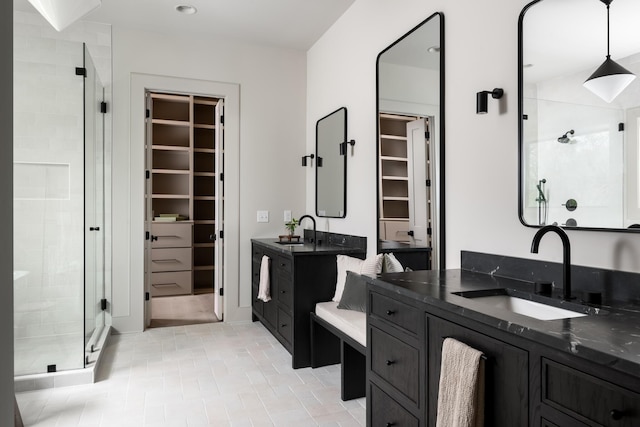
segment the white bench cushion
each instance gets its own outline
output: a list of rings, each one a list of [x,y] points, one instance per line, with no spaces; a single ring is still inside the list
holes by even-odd
[[[329,323],[355,340],[366,348],[366,314],[359,311],[339,309],[337,307],[338,303],[333,301],[317,303],[315,311],[316,315]]]

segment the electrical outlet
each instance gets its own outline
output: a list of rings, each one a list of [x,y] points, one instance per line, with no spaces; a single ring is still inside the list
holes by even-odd
[[[268,223],[269,221],[269,211],[264,210],[261,210],[257,211],[257,222],[260,223]]]
[[[285,210],[284,213],[284,221],[287,222],[291,221],[292,219],[292,214],[291,210]]]

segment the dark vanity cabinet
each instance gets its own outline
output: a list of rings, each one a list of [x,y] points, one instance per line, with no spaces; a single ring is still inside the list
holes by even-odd
[[[500,427],[623,427],[640,426],[640,368],[627,372],[612,368],[616,358],[603,354],[604,363],[577,356],[566,349],[556,348],[522,336],[523,328],[515,325],[507,330],[500,329],[498,325],[507,323],[497,318],[494,325],[474,319],[467,311],[441,302],[435,303],[414,290],[423,285],[410,284],[403,288],[386,283],[379,279],[370,279],[368,287],[367,426],[436,426],[436,421],[442,345],[445,338],[454,338],[484,353],[485,385],[485,426]],[[449,292],[436,285],[436,295],[443,295]]]
[[[427,375],[425,359],[426,353],[424,337],[425,331],[424,311],[410,301],[401,301],[396,297],[377,292],[370,292],[368,296],[367,367],[369,381],[368,388],[367,420],[369,426],[419,426],[424,416],[426,405],[426,383]]]
[[[347,253],[352,257],[364,258],[365,253],[364,249],[337,248],[329,246],[315,248],[311,245],[291,246],[280,246],[272,240],[262,239],[253,239],[252,244],[252,319],[262,323],[292,355],[292,368],[310,367],[310,312],[315,311],[315,303],[329,301],[334,297],[337,276],[336,253]],[[259,287],[261,262],[264,255],[270,257],[270,302],[263,302],[257,298]]]

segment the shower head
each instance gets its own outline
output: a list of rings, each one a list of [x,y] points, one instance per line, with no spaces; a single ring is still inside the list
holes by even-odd
[[[558,142],[565,144],[570,142],[570,136],[568,135],[574,135],[574,130],[570,130],[557,139]]]

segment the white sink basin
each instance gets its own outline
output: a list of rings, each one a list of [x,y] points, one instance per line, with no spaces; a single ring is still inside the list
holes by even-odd
[[[505,309],[510,311],[516,313],[542,320],[554,320],[587,316],[587,314],[548,305],[508,295],[492,295],[488,296],[473,297],[473,300],[498,308]]]

